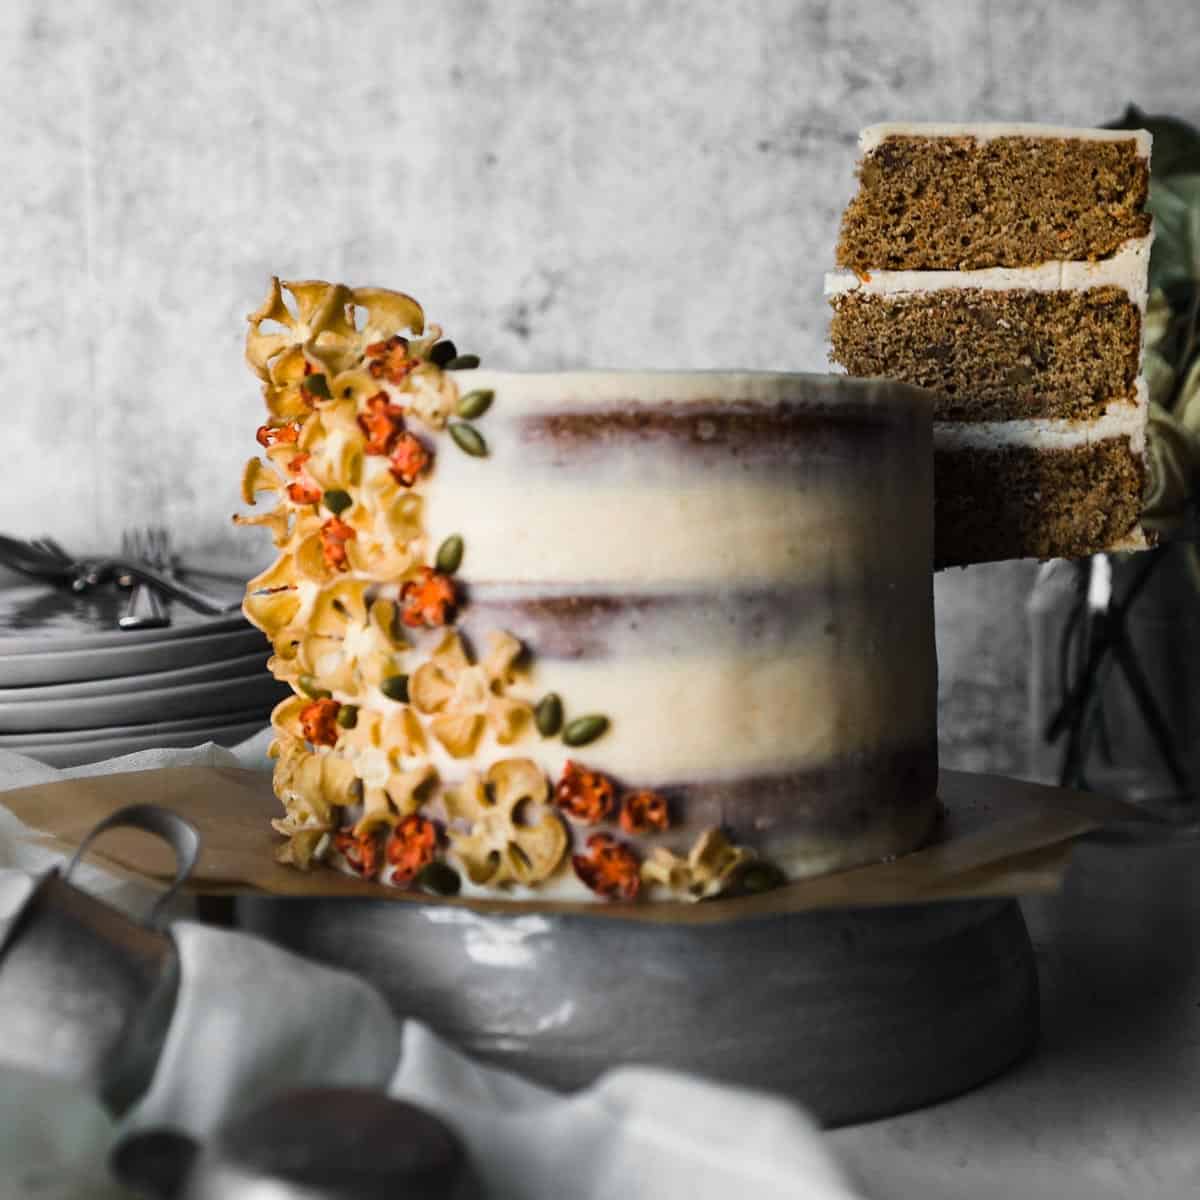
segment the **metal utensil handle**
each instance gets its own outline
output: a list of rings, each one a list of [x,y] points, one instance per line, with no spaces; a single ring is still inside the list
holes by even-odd
[[[199,856],[201,836],[192,824],[168,809],[152,804],[136,804],[116,811],[96,824],[85,837],[63,872],[63,880],[68,880],[90,846],[100,834],[113,828],[124,827],[136,828],[155,835],[168,843],[175,852],[177,867],[174,879],[165,891],[160,895],[147,916],[146,923],[151,928],[158,928],[165,907],[194,869]]]
[[[124,558],[84,559],[77,566],[77,577],[82,587],[94,586],[106,581],[117,573],[126,574],[136,580],[153,586],[160,592],[202,613],[209,615],[228,615],[240,609],[240,601],[225,602],[144,565]]]

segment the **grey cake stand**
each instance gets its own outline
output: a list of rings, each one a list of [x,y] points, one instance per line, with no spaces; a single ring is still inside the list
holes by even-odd
[[[292,899],[240,896],[237,902],[238,924],[296,952],[362,974],[386,994],[398,1015],[418,1018],[470,1054],[557,1088],[575,1089],[616,1064],[658,1065],[790,1095],[829,1126],[857,1122],[912,1109],[971,1089],[1007,1069],[1030,1051],[1038,1033],[1038,986],[1032,946],[1019,908],[1014,900],[981,900],[758,917],[711,924],[668,925],[574,915],[486,915],[464,907],[352,899]]]

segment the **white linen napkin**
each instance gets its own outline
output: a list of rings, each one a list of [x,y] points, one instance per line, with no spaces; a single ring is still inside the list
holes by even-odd
[[[317,965],[248,935],[179,920],[171,927],[180,953],[181,981],[176,1010],[153,1082],[117,1132],[170,1125],[203,1139],[225,1118],[280,1091],[309,1084],[349,1084],[381,1088],[439,1114],[460,1135],[493,1200],[598,1200],[619,1195],[625,1200],[724,1200],[744,1189],[760,1200],[854,1200],[812,1118],[785,1100],[653,1068],[616,1068],[582,1091],[565,1096],[466,1058],[416,1021],[397,1021],[378,992],[356,976]],[[63,773],[16,755],[0,753],[0,789],[95,773],[197,764],[264,766],[265,735],[230,752],[211,745],[188,751],[149,751]],[[57,856],[0,806],[0,868],[0,919],[21,897],[22,871],[43,871]],[[121,906],[144,913],[148,893],[91,867],[79,884]],[[64,1163],[78,1151],[64,1147]]]

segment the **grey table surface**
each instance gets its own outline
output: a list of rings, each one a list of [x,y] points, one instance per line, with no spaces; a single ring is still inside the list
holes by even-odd
[[[1200,845],[1147,848],[1083,845],[1077,847],[1061,893],[1022,901],[1037,956],[1042,990],[1042,1038],[1036,1054],[1008,1074],[965,1096],[906,1115],[830,1132],[830,1144],[864,1195],[875,1200],[990,1200],[1002,1197],[1108,1200],[1157,1200],[1200,1196]]]

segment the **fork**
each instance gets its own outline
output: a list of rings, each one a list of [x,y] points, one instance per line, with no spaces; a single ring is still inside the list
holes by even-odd
[[[223,601],[178,578],[172,578],[138,561],[123,557],[75,557],[51,551],[45,544],[45,539],[36,547],[30,542],[0,533],[0,564],[32,577],[66,585],[80,593],[123,574],[152,585],[162,593],[202,613],[210,615],[232,615],[241,609],[240,601]]]
[[[134,579],[131,582],[131,593],[124,612],[117,622],[122,630],[136,630],[167,627],[171,622],[166,607],[153,586]],[[122,533],[121,546],[122,557],[144,562],[153,567],[160,565],[156,560],[151,532],[127,531]]]

